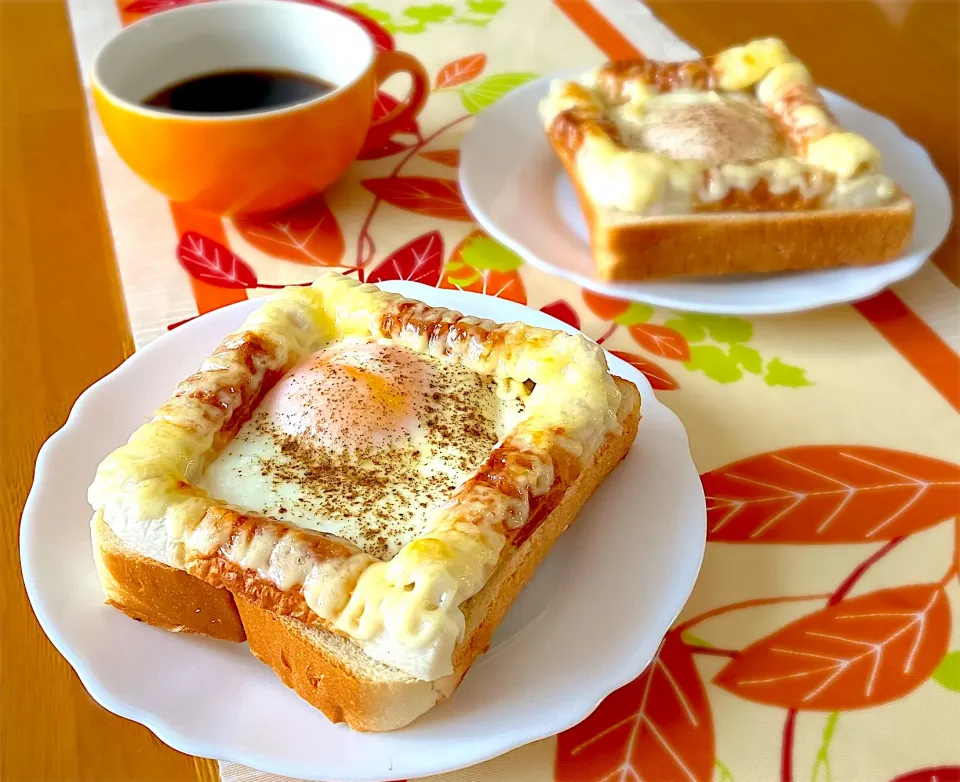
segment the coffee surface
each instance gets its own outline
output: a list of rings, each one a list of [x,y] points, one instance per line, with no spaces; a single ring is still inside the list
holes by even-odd
[[[166,87],[143,101],[144,105],[177,112],[207,114],[251,112],[281,108],[321,97],[335,89],[334,85],[316,77],[292,71],[278,70],[234,70],[196,76]]]

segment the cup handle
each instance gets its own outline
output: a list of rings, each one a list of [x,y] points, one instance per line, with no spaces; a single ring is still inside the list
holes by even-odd
[[[395,73],[406,72],[411,76],[412,84],[408,95],[386,115],[373,121],[368,132],[366,143],[377,145],[385,143],[402,125],[417,117],[425,104],[429,91],[429,76],[421,63],[411,55],[401,51],[387,50],[378,52],[375,68],[375,77],[378,87]]]

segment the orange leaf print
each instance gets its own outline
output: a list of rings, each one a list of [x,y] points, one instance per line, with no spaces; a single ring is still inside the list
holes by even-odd
[[[633,353],[618,351],[611,351],[612,354],[625,361],[638,370],[645,376],[654,390],[675,390],[679,388],[679,384],[667,371],[651,360]]]
[[[392,177],[364,180],[360,183],[369,191],[389,204],[408,211],[430,217],[469,222],[474,221],[463,202],[458,184],[453,180],[424,177]]]
[[[509,300],[522,304],[526,304],[527,300],[525,289],[520,275],[515,271],[503,272],[488,270],[483,273],[483,284],[481,293],[492,296]]]
[[[831,543],[885,541],[930,527],[957,513],[960,502],[960,466],[918,454],[868,446],[817,445],[796,447],[760,454],[703,474],[701,478],[707,499],[709,540],[730,542]]]
[[[607,697],[593,714],[581,723],[557,737],[556,782],[638,782],[642,780],[708,780],[712,778],[715,750],[715,740],[709,703],[691,654],[676,631],[667,634],[660,649],[648,668],[639,678]]]
[[[455,168],[459,166],[460,157],[460,153],[458,149],[446,149],[429,151],[420,153],[420,157],[427,159],[442,165]]]
[[[418,237],[394,252],[373,270],[367,278],[367,282],[376,283],[391,280],[410,280],[435,287],[439,281],[443,264],[444,251],[442,236],[438,231],[432,231]]]
[[[247,242],[270,256],[309,265],[334,266],[339,265],[344,253],[344,240],[337,221],[322,195],[275,212],[234,218],[235,226]]]
[[[721,670],[713,682],[740,697],[770,705],[801,710],[841,711],[878,705],[904,696],[929,678],[947,651],[950,631],[950,606],[941,584],[921,584],[882,590],[855,597],[827,607],[790,624],[746,648]]]
[[[457,59],[443,66],[438,73],[436,79],[436,89],[440,89],[456,87],[471,81],[481,74],[487,62],[486,55],[479,53]]]
[[[589,309],[598,317],[604,320],[612,320],[617,316],[621,314],[628,309],[630,302],[600,294],[584,289],[583,292],[583,298]]]
[[[459,280],[456,267],[449,263],[438,287],[445,289],[453,289],[483,294],[505,299],[525,305],[527,301],[525,289],[520,275],[515,271],[502,272],[493,270],[478,271],[467,280]],[[448,273],[453,267],[453,273]]]
[[[649,352],[655,355],[672,360],[685,361],[690,360],[690,350],[686,338],[676,330],[665,326],[647,323],[642,323],[628,327],[630,333],[636,343]]]

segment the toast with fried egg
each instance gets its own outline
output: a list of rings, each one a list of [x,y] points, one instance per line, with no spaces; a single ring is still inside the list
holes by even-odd
[[[867,139],[844,129],[832,116],[806,68],[776,39],[761,39],[695,61],[659,62],[643,58],[608,63],[575,79],[555,80],[539,109],[547,137],[573,183],[587,223],[598,278],[609,281],[633,281],[653,278],[785,271],[881,263],[895,258],[905,250],[913,231],[914,203],[883,171],[881,154]]]
[[[639,422],[639,394],[631,383],[610,377],[600,348],[581,337],[517,324],[500,325],[414,302],[329,273],[308,289],[289,289],[267,300],[124,446],[105,460],[91,489],[94,546],[106,601],[136,618],[166,628],[243,641],[290,686],[334,721],[362,730],[392,730],[407,724],[453,692],[546,552],[630,447]]]

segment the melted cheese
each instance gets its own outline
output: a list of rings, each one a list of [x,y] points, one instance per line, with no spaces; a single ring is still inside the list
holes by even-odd
[[[752,87],[772,69],[793,59],[783,42],[775,38],[753,40],[742,46],[733,47],[719,53],[714,59],[713,67],[717,77],[719,89],[727,91],[743,90]]]

